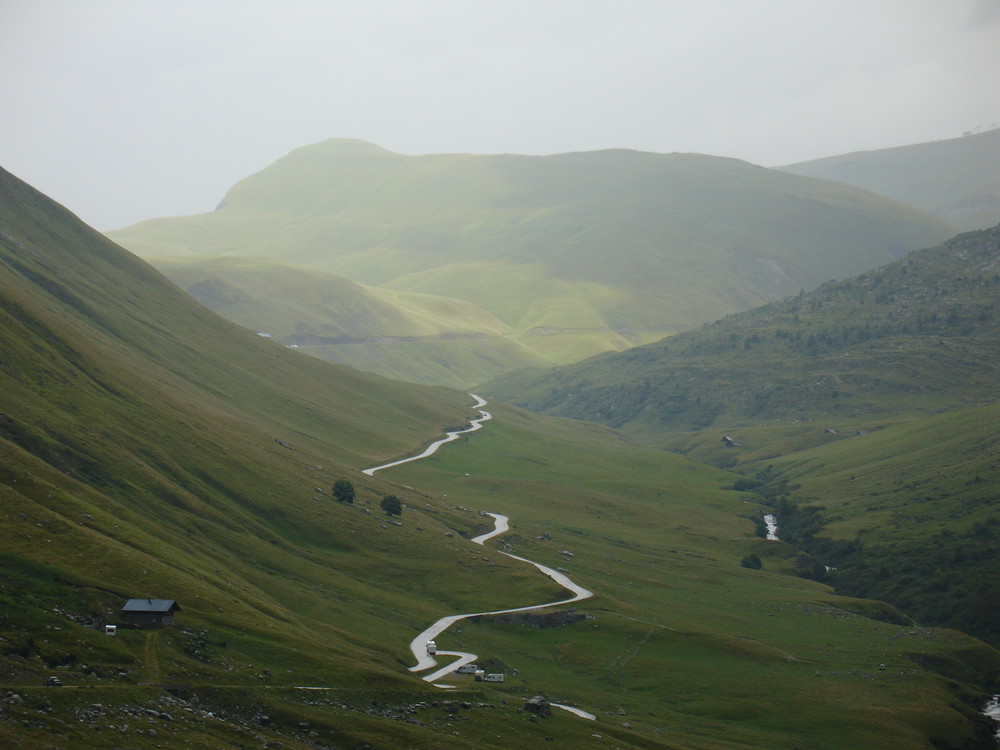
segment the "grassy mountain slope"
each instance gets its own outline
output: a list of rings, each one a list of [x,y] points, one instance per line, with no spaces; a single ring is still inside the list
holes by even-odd
[[[804,523],[789,539],[800,543],[825,564],[837,568],[824,577],[842,593],[891,601],[919,621],[958,628],[1000,644],[1000,589],[993,574],[1000,556],[1000,500],[996,480],[998,467],[996,428],[1000,407],[993,405],[895,424],[865,435],[831,436],[821,444],[783,457],[760,460],[764,452],[751,449],[743,460],[754,470],[766,465],[797,488],[790,494],[797,507],[817,509],[796,514]]]
[[[332,140],[297,150],[233,187],[218,210],[210,214],[148,221],[110,234],[115,240],[143,256],[194,254],[256,256],[327,270],[368,285],[471,301],[510,326],[514,334],[546,332],[532,347],[581,356],[644,341],[883,263],[919,246],[942,240],[953,232],[949,226],[911,208],[857,189],[761,168],[737,160],[687,154],[654,154],[620,150],[541,157],[449,155],[405,157],[359,141]]]
[[[521,521],[500,547],[563,569],[600,594],[584,607],[595,619],[571,627],[542,630],[507,624],[469,623],[448,644],[489,644],[514,669],[526,695],[543,688],[567,702],[603,707],[620,705],[626,712],[617,719],[680,747],[794,747],[805,737],[813,747],[921,747],[958,741],[959,725],[934,709],[936,689],[922,670],[934,662],[956,676],[970,668],[961,661],[989,654],[957,648],[938,662],[924,650],[944,647],[950,636],[915,626],[888,605],[833,595],[826,586],[794,576],[800,553],[788,545],[752,536],[758,511],[745,492],[730,490],[732,475],[717,474],[715,487],[705,483],[712,470],[658,451],[642,452],[626,441],[605,444],[601,430],[568,423],[560,430],[526,415],[497,407],[498,421],[478,437],[427,463],[408,464],[392,471],[401,481],[507,513]],[[751,551],[765,560],[762,572],[745,569],[736,562]],[[983,661],[983,676],[995,676],[996,662]],[[924,732],[938,720],[943,722],[932,736]],[[892,728],[899,720],[909,725],[904,731]]]
[[[439,296],[403,293],[364,286],[337,275],[263,259],[230,257],[200,258],[180,257],[150,259],[160,271],[208,308],[251,330],[269,332],[276,341],[320,358],[412,382],[467,387],[515,366],[543,365],[549,362],[507,334],[509,327],[471,302]]]
[[[417,623],[456,609],[551,596],[551,589],[515,566],[496,563],[512,589],[483,596],[477,571],[444,574],[457,542],[444,535],[468,521],[427,519],[423,529],[387,527],[369,512],[382,486],[352,469],[415,449],[444,425],[461,423],[468,411],[459,393],[400,385],[304,357],[230,324],[197,305],[156,273],[14,178],[2,172],[2,304],[3,400],[0,435],[3,508],[2,681],[39,686],[43,672],[58,669],[70,683],[89,685],[91,703],[108,694],[138,701],[150,693],[133,689],[140,683],[296,684],[337,685],[370,701],[362,689],[414,688],[400,662],[413,625],[397,615],[406,611]],[[182,603],[185,629],[162,634],[124,633],[112,642],[80,623],[113,620],[129,596],[176,598]],[[341,475],[357,480],[360,498],[356,506],[337,505],[329,497],[330,484]],[[335,740],[355,743],[390,732],[362,727]],[[181,732],[203,747],[222,740],[187,724]],[[15,721],[0,723],[0,736],[24,739]],[[397,490],[407,503],[419,503],[413,491]],[[69,731],[56,721],[52,732]]]
[[[609,422],[655,444],[710,463],[737,468],[748,477],[744,487],[777,513],[784,537],[814,555],[802,559],[802,572],[833,582],[844,593],[886,599],[926,623],[955,625],[997,644],[1000,640],[995,604],[1000,594],[990,573],[1000,556],[995,522],[1000,468],[993,435],[1000,384],[1000,228],[961,235],[939,247],[921,251],[876,271],[726,319],[664,342],[545,373],[521,374],[486,390],[545,411]],[[729,448],[719,440],[726,433],[740,445]],[[839,568],[827,577],[817,563]]]
[[[785,575],[780,544],[767,571],[740,567],[739,556],[768,545],[752,536],[757,509],[727,487],[732,475],[639,446],[604,428],[542,418],[500,406],[489,428],[429,459],[369,480],[351,467],[410,450],[443,424],[463,421],[468,411],[460,394],[392,383],[307,358],[224,322],[33,190],[0,172],[0,279],[3,416],[0,420],[0,531],[4,540],[0,597],[0,743],[20,747],[318,747],[476,747],[793,748],[806,736],[818,747],[970,747],[990,732],[977,704],[997,668],[997,652],[957,632],[886,624],[858,613],[896,616],[878,604],[836,598],[820,584]],[[515,524],[501,544],[570,571],[598,594],[586,611],[597,619],[549,630],[477,620],[451,630],[443,647],[466,644],[511,679],[502,686],[475,686],[467,680],[447,695],[406,673],[408,639],[440,615],[557,598],[555,586],[520,564],[464,541],[484,526],[472,507],[510,513]],[[180,627],[154,632],[123,630],[113,639],[88,626],[111,619],[126,596],[176,597],[181,603]],[[532,723],[519,708],[521,699],[541,690],[599,713],[597,725],[563,714]],[[376,503],[388,491],[408,504],[399,526],[381,520]],[[342,475],[353,479],[360,495],[352,506],[330,501],[329,483]],[[70,688],[41,688],[45,674],[59,674]]]
[[[282,342],[292,336],[353,341],[389,336],[414,338],[440,336],[449,333],[471,335],[494,335],[506,332],[507,326],[469,302],[416,295],[395,294],[357,284],[339,276],[262,259],[229,257],[191,259],[183,258],[156,258],[156,266],[172,281],[215,312],[248,328],[268,331]]]
[[[984,229],[1000,223],[1000,180],[996,168],[1000,161],[1000,128],[954,139],[867,152],[858,152],[784,166],[778,169],[792,173],[835,180],[888,196],[925,210],[964,230]]]
[[[654,344],[549,371],[530,371],[505,378],[486,388],[492,394],[539,411],[602,422],[636,431],[659,432],[759,424],[787,424],[816,419],[881,419],[953,409],[998,401],[1000,350],[1000,229],[960,235],[942,246],[918,252],[883,268],[740,314]]]

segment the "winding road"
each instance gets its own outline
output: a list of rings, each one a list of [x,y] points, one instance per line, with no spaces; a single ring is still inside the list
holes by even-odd
[[[408,669],[413,672],[422,672],[438,665],[436,656],[455,657],[454,661],[422,677],[422,679],[433,684],[462,666],[474,662],[478,655],[465,652],[438,650],[435,655],[427,654],[427,642],[435,639],[455,623],[464,619],[485,615],[494,615],[535,610],[567,604],[592,597],[593,593],[575,583],[567,576],[552,568],[516,555],[500,552],[510,558],[530,564],[570,592],[571,597],[551,602],[498,610],[450,615],[443,617],[415,637],[409,646],[417,663]],[[460,435],[480,429],[483,423],[491,419],[492,415],[483,409],[487,402],[476,394],[469,394],[478,402],[472,407],[478,409],[482,417],[471,421],[470,428],[446,433],[446,437],[433,443],[422,454],[367,469],[363,473],[372,476],[377,471],[431,456],[443,445],[456,439]],[[474,544],[484,545],[487,540],[509,531],[509,518],[501,513],[485,513],[494,519],[494,529],[470,540]],[[573,707],[551,704],[585,718],[594,719],[594,715]],[[446,685],[437,685],[443,688],[454,687]]]
[[[499,552],[511,558],[530,564],[572,593],[570,598],[551,602],[498,610],[444,616],[418,635],[411,641],[410,648],[417,663],[409,670],[415,672],[423,671],[437,665],[437,661],[434,656],[427,653],[426,646],[427,642],[435,639],[456,622],[471,617],[529,611],[566,604],[592,597],[592,592],[578,585],[562,573],[539,563],[509,553]],[[436,656],[455,656],[456,661],[423,677],[425,681],[433,683],[464,665],[477,660],[477,654],[463,652],[438,650]],[[501,514],[487,513],[495,519],[495,529],[470,541],[481,545],[487,540],[508,530],[509,526],[509,518]]]
[[[480,418],[471,420],[469,428],[445,433],[446,437],[433,443],[421,454],[362,470],[365,475],[373,476],[375,472],[425,458],[434,454],[440,446],[457,439],[460,435],[480,430],[483,422],[492,419],[492,415],[480,407],[486,406],[486,401],[476,394],[469,394],[478,402],[472,406],[480,411]]]

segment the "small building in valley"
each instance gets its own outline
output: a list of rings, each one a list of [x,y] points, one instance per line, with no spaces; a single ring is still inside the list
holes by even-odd
[[[541,717],[546,717],[551,715],[551,705],[548,699],[540,694],[525,701],[524,705],[524,709],[529,712]]]
[[[168,627],[174,624],[174,613],[181,609],[175,600],[157,599],[129,599],[122,608],[121,615],[124,622],[128,625],[139,628],[161,628]]]

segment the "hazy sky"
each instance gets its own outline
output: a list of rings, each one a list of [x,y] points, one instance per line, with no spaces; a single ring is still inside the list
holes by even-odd
[[[619,147],[659,152],[695,152],[738,157],[767,167],[836,154],[951,138],[1000,122],[1000,0],[0,0],[0,165],[54,198],[99,229],[117,228],[145,218],[211,211],[232,184],[300,146],[335,137],[361,138],[403,154],[452,152],[545,154]]]

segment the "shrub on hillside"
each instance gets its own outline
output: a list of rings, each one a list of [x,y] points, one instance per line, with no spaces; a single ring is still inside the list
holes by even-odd
[[[353,503],[356,497],[356,493],[353,484],[349,481],[345,479],[339,479],[332,485],[332,494],[335,500],[346,503]]]
[[[399,499],[394,495],[388,495],[381,500],[380,507],[388,516],[400,516],[402,513],[402,505]]]

